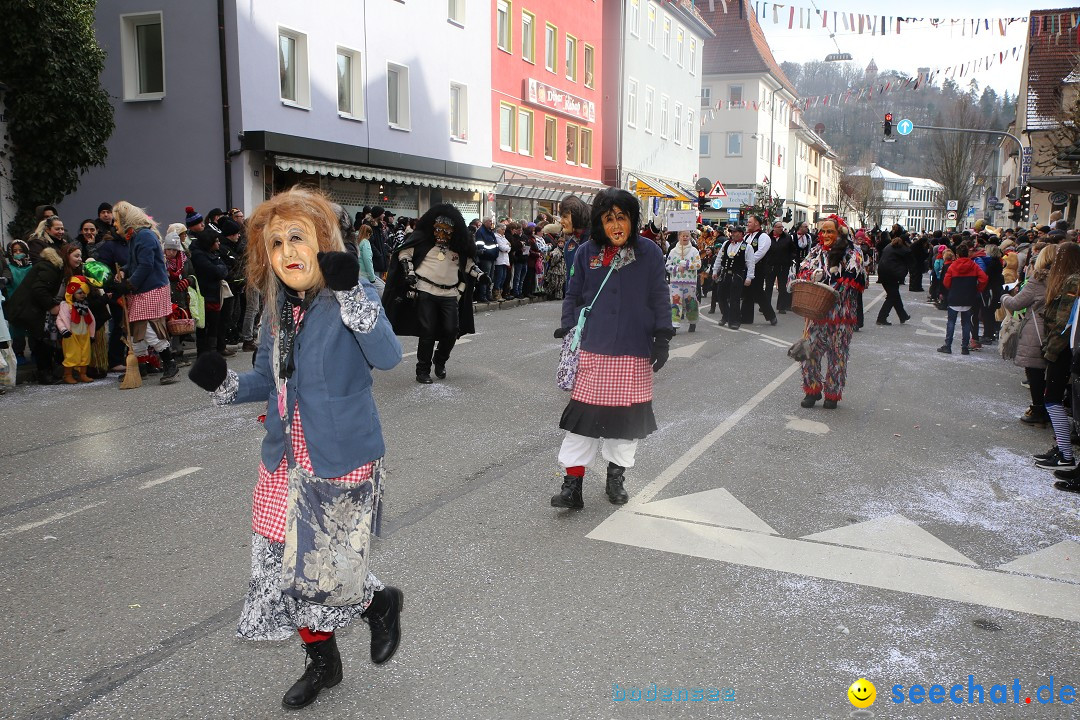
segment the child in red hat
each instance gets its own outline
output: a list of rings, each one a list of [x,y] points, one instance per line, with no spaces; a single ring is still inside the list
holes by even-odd
[[[60,333],[63,352],[64,382],[71,384],[79,382],[93,382],[86,372],[91,360],[91,342],[95,335],[96,327],[94,317],[87,303],[87,296],[89,292],[89,283],[86,277],[77,274],[70,279],[65,289],[65,299],[60,305],[56,321],[57,329]]]

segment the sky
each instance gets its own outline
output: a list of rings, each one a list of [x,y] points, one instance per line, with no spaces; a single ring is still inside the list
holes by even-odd
[[[835,38],[841,52],[851,53],[853,63],[864,69],[872,58],[880,70],[895,69],[914,75],[920,67],[942,69],[1010,49],[1017,46],[1025,47],[1028,23],[1017,22],[1010,25],[1005,37],[998,30],[989,35],[983,28],[975,37],[961,35],[958,24],[954,30],[945,25],[934,29],[927,23],[904,23],[898,36],[894,32],[872,36],[844,31],[841,24]],[[993,18],[1025,17],[1033,9],[1076,8],[1080,1],[1069,4],[1051,2],[1029,3],[994,0],[797,0],[780,11],[785,16],[791,6],[828,11],[831,18],[833,12],[873,14],[891,16],[901,14],[906,17]],[[804,62],[810,59],[821,59],[837,50],[817,15],[814,29],[799,29],[797,8],[794,29],[789,30],[787,17],[779,24],[773,22],[773,3],[769,2],[764,20],[758,16],[777,62]],[[1019,91],[1023,48],[1015,61],[1008,57],[1003,65],[996,58],[991,69],[955,78],[964,86],[974,77],[982,88],[990,84],[999,94],[1007,90],[1014,95]],[[707,8],[709,0],[695,0]]]

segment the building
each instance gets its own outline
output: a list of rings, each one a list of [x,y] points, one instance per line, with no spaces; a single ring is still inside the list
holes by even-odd
[[[706,217],[727,220],[730,211],[755,201],[755,191],[762,189],[774,196],[790,200],[793,190],[789,185],[791,159],[789,129],[795,115],[796,90],[775,61],[757,18],[739,3],[725,12],[720,2],[711,9],[699,2],[699,10],[715,34],[705,40],[701,104],[705,113],[699,141],[699,175],[724,185],[728,196],[720,210],[707,210]]]
[[[826,175],[825,168],[826,161],[834,162],[837,156],[832,149],[815,131],[810,129],[803,120],[800,112],[796,111],[793,115],[790,125],[791,145],[793,152],[789,168],[788,186],[791,195],[784,211],[791,209],[793,223],[814,222],[822,212],[823,198],[823,178],[830,179],[832,170]]]
[[[941,229],[947,226],[943,200],[944,186],[930,179],[902,176],[873,163],[869,169],[855,168],[847,174],[853,177],[870,176],[878,198],[864,204],[865,213],[856,207],[849,208],[850,214],[859,219],[863,226],[879,225],[882,229],[898,224],[910,231],[923,232]],[[966,217],[966,208],[957,225],[963,226]]]
[[[604,88],[621,89],[605,93],[603,179],[606,184],[630,190],[642,200],[646,220],[670,209],[689,208],[698,199],[695,185],[698,175],[698,146],[702,112],[709,108],[701,96],[704,41],[714,33],[689,0],[662,2],[651,0],[609,0],[605,4]]]
[[[491,68],[490,91],[491,161],[503,176],[495,192],[495,215],[530,220],[541,210],[551,211],[559,199],[571,191],[588,200],[603,187],[601,161],[604,133],[601,112],[604,73],[603,0],[480,0],[468,4],[486,11],[493,17],[487,42]],[[474,46],[462,45],[458,56],[471,63]],[[386,35],[395,42],[401,42],[392,32]]]
[[[79,189],[60,204],[60,213],[73,217],[93,216],[99,201],[125,199],[147,207],[161,223],[183,219],[184,206],[251,208],[276,191],[301,181],[319,186],[352,212],[377,203],[402,215],[416,216],[437,202],[452,202],[469,218],[479,216],[501,173],[491,168],[490,9],[479,2],[443,2],[434,14],[426,3],[367,0],[298,3],[287,0],[260,0],[257,13],[239,0],[190,0],[180,9],[173,3],[155,6],[133,0],[99,0],[96,12],[96,36],[108,55],[101,82],[118,101],[108,163],[85,174]],[[406,42],[391,28],[405,28],[424,43]]]

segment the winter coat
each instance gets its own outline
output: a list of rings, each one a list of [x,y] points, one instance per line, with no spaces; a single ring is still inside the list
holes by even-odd
[[[947,291],[946,305],[952,307],[975,307],[979,305],[981,293],[986,289],[988,280],[984,271],[969,257],[959,257],[950,263],[943,279],[943,284]]]
[[[1080,274],[1075,274],[1068,277],[1064,283],[1057,297],[1052,299],[1043,309],[1044,331],[1042,350],[1044,359],[1049,363],[1056,362],[1061,352],[1069,349],[1069,338],[1065,335],[1074,302],[1080,290]]]
[[[221,281],[228,276],[228,268],[225,263],[216,253],[206,250],[204,240],[199,240],[191,246],[191,261],[199,288],[207,303],[221,304]]]
[[[59,253],[65,244],[63,240],[58,241],[52,238],[48,233],[43,231],[41,236],[34,235],[29,238],[27,242],[29,256],[32,263],[36,263],[40,260],[43,249],[51,248]]]
[[[1045,279],[1031,277],[1015,296],[1006,295],[1002,297],[1002,306],[1006,311],[1015,312],[1027,309],[1022,322],[1016,356],[1014,362],[1018,367],[1042,369],[1046,367],[1046,363],[1042,356],[1043,339],[1046,335],[1042,313],[1045,303],[1046,286]]]
[[[654,242],[639,237],[620,251],[626,255],[620,268],[612,273],[602,291],[596,296],[610,268],[602,265],[603,246],[592,241],[581,245],[576,253],[562,308],[561,328],[571,328],[577,324],[580,311],[596,299],[585,326],[580,348],[597,355],[651,357],[653,337],[659,332],[671,335],[673,331],[671,306],[665,274],[665,258]]]
[[[126,278],[134,288],[136,293],[144,293],[169,285],[162,244],[155,232],[148,228],[141,228],[134,233],[129,242],[129,257],[124,272]]]
[[[984,271],[988,277],[987,290],[983,295],[983,304],[984,308],[996,309],[1003,291],[1003,271],[1001,260],[985,254],[979,254],[973,259]]]
[[[21,328],[34,340],[41,340],[44,336],[45,314],[60,304],[59,294],[63,280],[63,262],[58,252],[51,248],[45,248],[42,252],[41,260],[34,264],[23,281],[12,295],[7,307],[11,324]]]
[[[881,253],[878,269],[878,274],[882,281],[902,283],[909,270],[911,252],[909,248],[902,244],[898,245],[888,244]]]
[[[111,272],[115,273],[116,269],[125,267],[128,263],[129,255],[129,246],[127,240],[114,235],[109,239],[95,244],[92,253],[92,257],[107,266]]]

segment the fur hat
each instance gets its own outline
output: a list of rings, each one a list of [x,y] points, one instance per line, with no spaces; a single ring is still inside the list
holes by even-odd
[[[562,228],[560,224],[556,223],[551,223],[544,226],[542,230],[542,234],[557,236],[561,232]]]
[[[168,227],[166,231],[166,235],[174,233],[178,236],[182,234],[187,232],[187,226],[183,223],[171,223]]]
[[[195,211],[195,209],[191,206],[187,206],[185,209],[186,216],[185,221],[185,225],[189,228],[202,222],[203,222],[203,216]]]
[[[166,234],[163,243],[163,250],[175,250],[182,251],[183,249],[178,233],[170,232]]]

